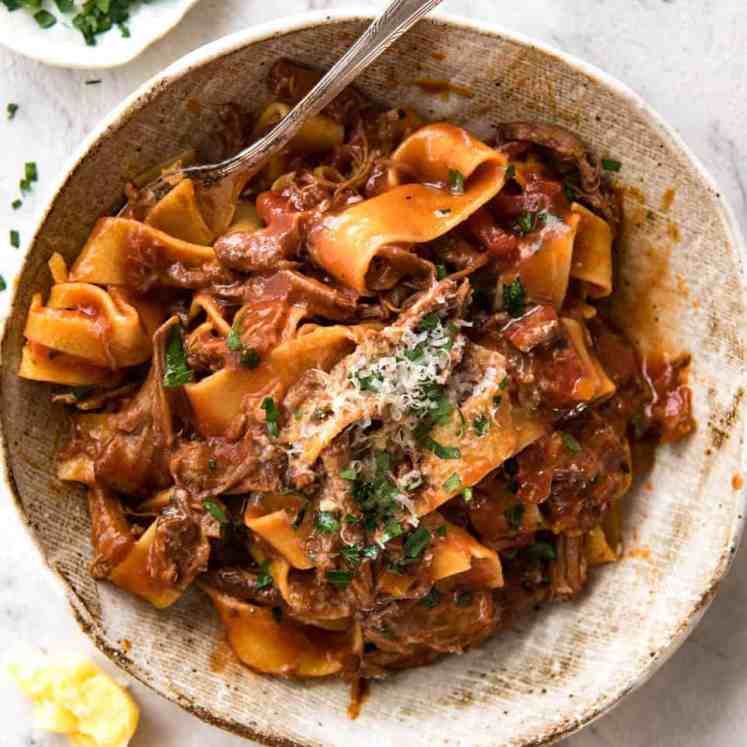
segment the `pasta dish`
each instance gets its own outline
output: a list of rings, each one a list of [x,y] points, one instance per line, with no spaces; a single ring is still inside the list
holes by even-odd
[[[71,266],[57,253],[50,258],[51,291],[35,295],[28,313],[20,377],[59,385],[51,396],[71,409],[71,436],[58,455],[58,477],[86,487],[93,546],[92,574],[165,609],[194,585],[211,599],[238,659],[258,672],[304,678],[341,675],[356,683],[474,647],[539,602],[571,599],[583,591],[591,567],[621,558],[621,504],[641,466],[643,448],[682,438],[693,430],[686,356],[660,361],[641,356],[610,318],[615,240],[621,221],[619,201],[600,163],[575,134],[550,124],[513,122],[500,125],[487,143],[452,123],[426,122],[408,108],[382,109],[349,88],[256,174],[236,176],[206,188],[178,175],[178,165],[218,160],[271,129],[318,79],[316,72],[279,60],[269,74],[272,101],[257,118],[226,105],[219,134],[163,167],[172,188],[163,196],[147,188],[153,173],[128,186],[128,207],[115,217],[101,217]]]

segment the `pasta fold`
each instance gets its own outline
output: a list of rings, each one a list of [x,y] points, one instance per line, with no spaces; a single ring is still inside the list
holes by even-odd
[[[422,127],[405,140],[392,157],[395,167],[395,186],[382,194],[354,205],[340,213],[327,217],[311,237],[310,250],[313,259],[340,282],[363,293],[369,292],[367,277],[377,256],[388,246],[406,246],[431,241],[451,230],[498,193],[504,183],[507,161],[503,155],[479,141],[460,128],[447,124],[436,124]],[[452,189],[445,188],[457,173],[464,184]],[[412,183],[400,183],[403,174],[413,178]],[[392,282],[396,283],[399,273],[393,273]]]

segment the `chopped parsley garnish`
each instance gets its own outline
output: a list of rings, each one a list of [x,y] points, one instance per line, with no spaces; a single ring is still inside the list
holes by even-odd
[[[353,577],[352,573],[348,571],[338,570],[326,570],[325,577],[329,583],[341,589],[347,588],[351,582]]]
[[[254,369],[260,364],[260,354],[253,348],[245,348],[241,351],[240,358],[240,363],[244,368]]]
[[[357,474],[355,470],[350,467],[347,467],[340,472],[340,476],[344,479],[350,481],[355,481],[357,478]]]
[[[436,264],[436,276],[438,281],[443,280],[447,275],[446,267],[442,264]]]
[[[508,388],[509,384],[509,378],[508,376],[504,376],[504,377],[499,384],[499,389],[504,391]]]
[[[419,601],[420,605],[430,609],[432,609],[439,605],[442,597],[441,593],[437,589],[433,588]]]
[[[525,299],[525,291],[521,280],[517,277],[511,283],[503,285],[503,307],[513,319],[519,317],[524,313]]]
[[[110,30],[114,25],[118,26],[123,36],[129,36],[129,31],[123,29],[123,25],[129,18],[129,10],[134,0],[86,0],[78,14],[74,16],[72,22],[75,28],[79,30],[88,45],[92,46],[96,44],[96,36]]]
[[[444,460],[459,459],[461,456],[461,450],[457,447],[445,446],[429,437],[423,441],[423,447],[431,450],[437,457]]]
[[[603,158],[601,162],[603,169],[607,171],[616,172],[620,171],[622,165],[620,161],[613,159]]]
[[[458,607],[470,607],[473,601],[473,596],[472,592],[468,591],[459,591],[456,596],[455,602]]]
[[[48,29],[56,24],[57,20],[54,15],[43,9],[36,12],[33,16],[39,26],[44,29]]]
[[[353,514],[346,514],[345,518],[344,519],[345,523],[349,525],[354,525],[360,522],[360,517],[358,517]]]
[[[574,436],[567,432],[563,432],[561,437],[564,445],[566,449],[570,452],[574,454],[579,454],[582,450],[582,446]]]
[[[280,412],[272,397],[265,397],[260,405],[265,412],[265,417],[267,432],[273,437],[277,437],[279,434],[279,424]]]
[[[525,511],[525,507],[522,503],[518,503],[504,510],[504,515],[509,525],[512,529],[517,530],[521,527],[522,522]]]
[[[203,500],[203,506],[216,520],[222,524],[226,524],[229,522],[225,512],[219,504],[211,500]]]
[[[513,164],[509,164],[505,172],[505,180],[507,181],[515,177],[516,171],[515,167]]]
[[[471,487],[467,487],[462,491],[462,495],[465,501],[466,502],[470,502],[473,498],[473,490]]]
[[[316,516],[315,521],[315,528],[320,532],[326,534],[333,534],[340,530],[340,524],[337,518],[332,512],[324,511],[319,511]]]
[[[408,536],[404,543],[404,549],[406,557],[410,559],[415,559],[421,555],[431,542],[432,536],[430,531],[426,528],[421,526]]]
[[[6,107],[7,119],[9,120],[13,120],[19,108],[19,105],[15,103],[8,103]]]
[[[378,557],[380,550],[376,545],[370,545],[366,547],[360,552],[362,557],[370,560],[374,560]]]
[[[209,458],[207,462],[208,470],[211,472],[215,472],[217,469],[217,463],[216,459],[211,457],[212,458]]]
[[[400,523],[396,520],[391,520],[385,524],[380,540],[381,544],[385,544],[391,540],[403,535],[404,531]]]
[[[556,551],[553,545],[544,541],[537,541],[526,549],[526,554],[530,557],[539,560],[555,560],[557,556]]]
[[[489,419],[484,415],[479,415],[473,419],[473,428],[478,436],[483,436],[487,431],[489,427]]]
[[[22,200],[18,199],[16,199],[11,203],[11,207],[15,210],[19,209],[23,204]]]
[[[269,561],[265,561],[260,566],[260,572],[257,576],[255,583],[255,589],[260,590],[274,586],[273,585],[273,578],[269,570]]]
[[[69,12],[73,10],[74,4],[74,0],[55,0],[56,5],[61,12]]]
[[[422,332],[436,329],[440,323],[440,319],[437,313],[431,311],[431,313],[424,315],[417,326],[418,331]]]
[[[3,276],[1,274],[0,276],[0,292],[1,292],[7,289],[7,285],[5,280]]]
[[[442,524],[435,530],[437,535],[441,537],[443,537],[447,536],[448,528],[446,524]]]
[[[502,396],[500,395],[495,395],[493,398],[493,403],[497,408],[501,405],[502,400]]]
[[[38,181],[38,170],[36,162],[26,162],[24,166],[24,176],[26,181],[30,183]]]
[[[381,384],[383,380],[382,375],[376,372],[362,377],[359,373],[355,375],[357,380],[358,386],[361,391],[379,392],[379,384]]]
[[[465,179],[462,173],[457,170],[449,169],[448,174],[448,184],[450,192],[460,195],[465,193]]]
[[[361,549],[356,545],[346,545],[340,550],[340,554],[346,563],[353,568],[357,568],[361,561]]]
[[[457,492],[462,488],[462,482],[460,477],[457,473],[453,473],[443,484],[443,489],[446,493],[450,493]]]
[[[563,192],[566,199],[569,203],[575,202],[576,198],[577,188],[574,184],[567,180],[563,184]]]
[[[522,234],[528,234],[534,229],[535,219],[534,214],[524,210],[517,219],[516,224],[517,227]]]
[[[165,359],[165,371],[163,383],[166,388],[178,388],[192,381],[194,374],[187,364],[187,358],[182,339],[182,334],[180,326],[175,324],[170,329],[167,344]]]
[[[242,349],[242,344],[241,339],[238,333],[234,327],[232,327],[229,332],[226,338],[226,342],[228,349],[234,352],[238,351]]]
[[[71,389],[73,396],[76,401],[81,401],[85,399],[94,391],[95,387],[91,385],[84,385],[80,386],[76,386]]]
[[[11,229],[9,233],[9,237],[10,243],[13,248],[20,248],[20,235],[19,230]]]

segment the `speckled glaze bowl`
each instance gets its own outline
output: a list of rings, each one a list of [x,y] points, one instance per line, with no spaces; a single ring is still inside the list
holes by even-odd
[[[680,140],[636,95],[598,70],[504,30],[438,15],[418,24],[358,81],[365,92],[387,105],[409,104],[428,117],[450,119],[488,137],[495,122],[522,119],[548,120],[574,129],[601,154],[622,160],[627,220],[620,245],[619,307],[641,345],[693,352],[691,377],[698,430],[685,444],[661,449],[654,468],[628,497],[626,519],[627,556],[622,562],[596,570],[587,592],[575,603],[548,606],[475,651],[377,683],[358,720],[347,719],[348,688],[336,681],[299,684],[255,675],[220,653],[223,633],[209,602],[194,591],[163,613],[107,584],[97,584],[89,577],[89,524],[82,490],[55,480],[52,455],[68,429],[64,410],[50,404],[46,387],[16,378],[30,294],[50,287],[46,263],[53,251],[74,258],[97,217],[116,205],[127,179],[183,149],[215,124],[215,111],[226,101],[258,108],[269,99],[263,79],[271,63],[282,55],[320,67],[329,66],[366,26],[366,14],[316,13],[244,31],[194,52],[145,85],[110,116],[87,141],[65,175],[28,252],[3,340],[2,401],[3,455],[11,495],[47,563],[66,588],[72,610],[86,632],[114,662],[164,696],[219,727],[273,745],[456,745],[513,747],[550,744],[598,717],[651,675],[682,642],[711,601],[735,551],[742,530],[745,496],[736,477],[745,469],[745,320],[747,316],[743,248],[734,219],[714,184]],[[413,83],[418,79],[446,79],[467,87],[474,95],[432,96]]]

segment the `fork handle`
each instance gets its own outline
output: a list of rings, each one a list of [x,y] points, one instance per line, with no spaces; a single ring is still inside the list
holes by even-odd
[[[256,173],[265,162],[283,148],[297,133],[308,119],[317,114],[337,96],[370,64],[415,23],[439,4],[442,0],[394,0],[382,14],[374,20],[364,33],[311,90],[269,133],[231,158],[214,165],[185,169],[183,174],[212,179],[221,179],[239,172]]]

